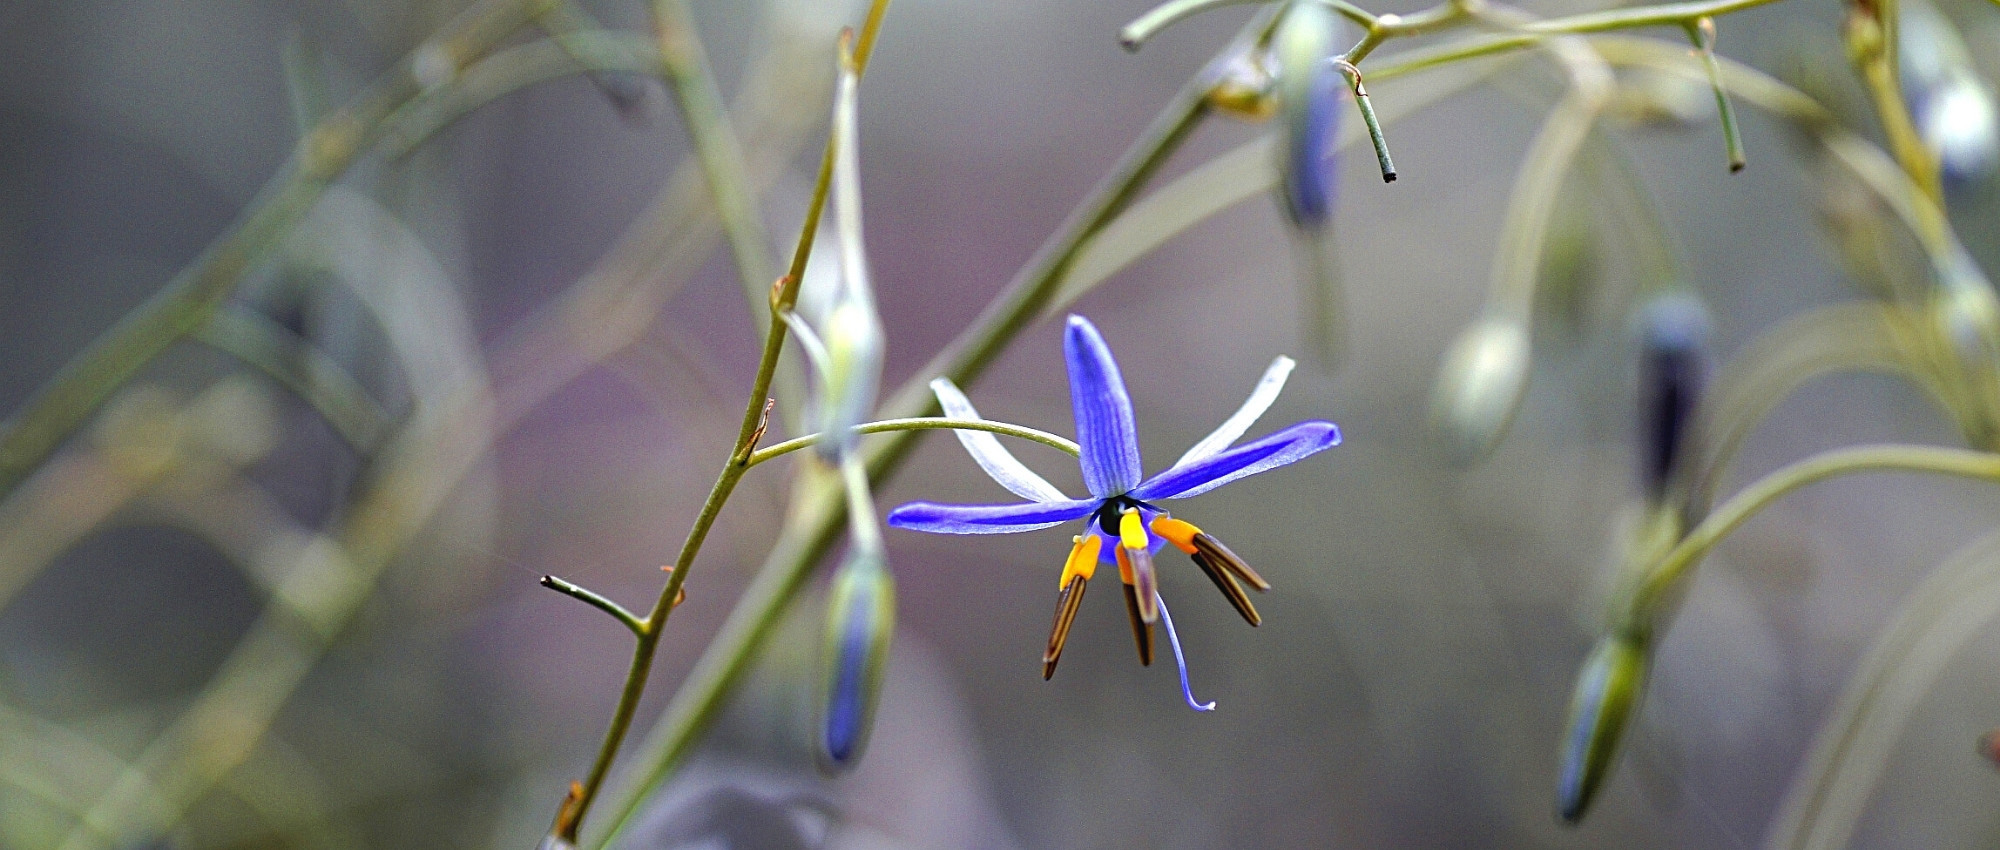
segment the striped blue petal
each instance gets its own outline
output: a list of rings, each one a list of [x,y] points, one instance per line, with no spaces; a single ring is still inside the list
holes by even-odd
[[[1071,500],[1056,502],[1037,502],[1001,505],[972,505],[913,502],[900,506],[889,513],[885,521],[892,527],[934,533],[957,534],[989,534],[1021,532],[1045,528],[1089,515],[1100,504],[1095,500]]]
[[[1141,481],[1142,471],[1132,405],[1117,364],[1097,329],[1085,317],[1070,315],[1065,336],[1065,351],[1083,478],[1090,493],[1101,499],[1126,493]]]
[[[1339,444],[1341,440],[1339,429],[1331,422],[1311,420],[1299,423],[1260,439],[1189,464],[1174,467],[1145,482],[1131,492],[1133,498],[1150,501],[1194,496],[1247,476],[1292,463]]]

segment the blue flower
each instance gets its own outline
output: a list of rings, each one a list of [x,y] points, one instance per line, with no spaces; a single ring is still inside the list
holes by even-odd
[[[1213,706],[1193,700],[1171,618],[1159,596],[1152,554],[1168,542],[1190,555],[1251,625],[1261,622],[1241,584],[1268,591],[1269,584],[1219,541],[1189,523],[1173,518],[1158,502],[1198,495],[1252,474],[1290,464],[1341,443],[1339,428],[1329,421],[1307,420],[1240,446],[1231,447],[1275,400],[1292,368],[1292,360],[1281,356],[1271,365],[1241,409],[1164,471],[1144,479],[1130,398],[1114,358],[1094,325],[1074,314],[1067,321],[1065,348],[1082,475],[1091,498],[1072,499],[1015,459],[990,432],[955,432],[975,461],[999,484],[1029,501],[1015,504],[961,505],[914,502],[897,507],[886,517],[890,526],[933,533],[984,534],[1032,531],[1088,517],[1085,532],[1077,536],[1059,582],[1058,611],[1044,658],[1044,679],[1052,676],[1083,593],[1099,562],[1117,564],[1142,664],[1151,664],[1153,623],[1164,619],[1189,704],[1202,711]],[[980,415],[957,387],[941,377],[931,385],[948,417],[977,419]]]

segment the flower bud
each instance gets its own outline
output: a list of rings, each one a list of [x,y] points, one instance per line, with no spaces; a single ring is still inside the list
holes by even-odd
[[[1282,143],[1279,147],[1281,183],[1288,216],[1296,226],[1308,229],[1322,227],[1330,216],[1335,189],[1333,169],[1327,157],[1336,132],[1341,74],[1332,63],[1339,20],[1331,9],[1322,3],[1297,3],[1292,5],[1276,34],[1274,52],[1277,69],[1277,92],[1285,123]]]
[[[1996,107],[1994,91],[1978,76],[1965,43],[1949,21],[1926,0],[1908,0],[1900,6],[1897,29],[1899,69],[1905,99],[1920,136],[1936,156],[1946,186],[1962,187],[1992,174],[2000,164],[2000,107]]]
[[[1648,496],[1656,500],[1665,494],[1670,479],[1675,475],[1694,410],[1705,385],[1708,368],[1709,319],[1701,301],[1690,293],[1667,293],[1647,304],[1641,311],[1642,350],[1640,360],[1642,477]]]
[[[823,682],[824,699],[818,753],[820,769],[830,775],[840,773],[858,763],[871,729],[894,628],[895,610],[894,583],[879,553],[853,551],[835,574],[829,604],[824,642],[825,675]]]
[[[1632,714],[1641,697],[1650,664],[1650,650],[1644,637],[1626,633],[1615,633],[1600,639],[1581,669],[1572,698],[1565,732],[1560,742],[1557,787],[1558,814],[1565,823],[1579,822],[1612,766]]]
[[[1476,321],[1461,334],[1446,356],[1433,394],[1432,423],[1456,462],[1473,463],[1485,457],[1505,433],[1524,396],[1528,379],[1531,353],[1529,332],[1523,320],[1493,314]]]
[[[856,439],[855,426],[861,424],[874,408],[883,364],[883,328],[871,301],[865,298],[845,297],[835,303],[821,328],[827,359],[818,407],[822,433],[827,436],[817,444],[822,456],[830,462],[852,450]]]

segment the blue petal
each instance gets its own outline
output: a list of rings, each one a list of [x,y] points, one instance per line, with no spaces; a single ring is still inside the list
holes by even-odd
[[[1086,516],[1100,504],[1095,499],[1054,502],[1037,502],[1001,505],[969,505],[914,502],[900,506],[889,513],[886,519],[889,526],[924,532],[952,534],[991,534],[1020,532],[1041,529]]]
[[[1081,316],[1071,315],[1068,320],[1065,349],[1083,478],[1089,491],[1100,499],[1127,493],[1141,480],[1142,470],[1131,402],[1115,360],[1096,328]]]
[[[1339,429],[1331,422],[1313,420],[1299,423],[1260,439],[1196,462],[1172,468],[1145,482],[1131,492],[1133,498],[1150,501],[1194,496],[1246,476],[1289,464],[1339,444],[1341,440]]]

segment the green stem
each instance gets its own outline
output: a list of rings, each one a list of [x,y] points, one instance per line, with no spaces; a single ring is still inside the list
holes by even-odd
[[[1121,29],[1118,38],[1120,45],[1129,51],[1136,51],[1155,34],[1171,25],[1201,12],[1232,5],[1271,2],[1271,0],[1170,0],[1150,10]]]
[[[309,404],[350,447],[363,454],[371,452],[387,432],[392,418],[368,392],[331,357],[266,317],[244,310],[222,309],[198,330],[197,339],[255,368]]]
[[[1701,56],[1711,85],[1725,142],[1728,168],[1732,173],[1740,171],[1745,167],[1746,161],[1742,141],[1735,116],[1714,50],[1715,26],[1712,18],[1704,16],[1688,22],[1684,25],[1687,35]]]
[[[729,240],[742,287],[753,310],[763,304],[773,279],[770,242],[750,193],[752,187],[740,145],[716,86],[705,50],[694,29],[684,0],[657,0],[653,5],[658,34],[660,58],[715,202],[717,213]]]
[[[1064,452],[1074,457],[1081,453],[1077,444],[1065,438],[1029,427],[985,420],[956,419],[944,417],[914,417],[864,423],[855,427],[856,432],[866,434],[938,429],[982,431],[1032,441]],[[795,438],[757,450],[749,458],[748,465],[753,466],[811,446],[822,437],[816,433]]]
[[[691,567],[717,517],[750,464],[755,445],[768,424],[770,389],[779,365],[787,329],[784,317],[796,295],[830,189],[836,150],[831,136],[822,157],[821,169],[795,249],[791,269],[773,288],[765,342],[737,439],[685,539],[665,586],[642,624],[620,697],[592,768],[580,788],[559,811],[551,834],[575,845],[581,823],[602,787],[643,695],[658,641],[679,597]],[[848,72],[857,78],[862,74],[889,0],[875,0],[851,56],[842,58]],[[635,801],[619,806],[614,831],[629,815]]]
[[[2000,454],[1949,448],[1899,445],[1857,446],[1829,451],[1789,465],[1751,484],[1719,507],[1690,532],[1653,567],[1631,598],[1620,627],[1645,631],[1650,628],[1651,617],[1669,590],[1728,535],[1777,499],[1808,484],[1851,473],[1876,470],[1901,470],[2000,481]]]
[[[553,575],[544,575],[540,580],[541,585],[577,599],[597,608],[622,623],[638,637],[643,637],[646,629],[644,622],[614,601],[595,592]]]
[[[1698,18],[1719,16],[1780,1],[1776,0],[1704,0],[1706,1],[1615,9],[1523,23],[1512,31],[1469,38],[1431,48],[1398,54],[1391,64],[1369,70],[1370,76],[1379,80],[1477,57],[1532,47],[1553,36],[1595,33],[1656,26],[1681,26]],[[1349,61],[1359,64],[1359,59],[1350,52]]]

